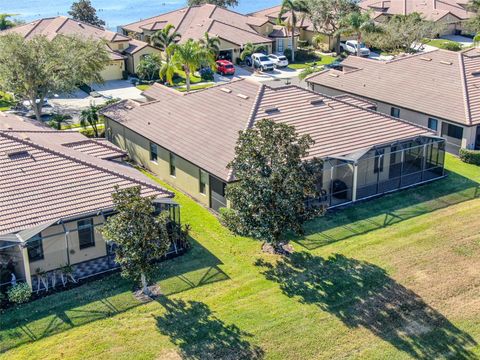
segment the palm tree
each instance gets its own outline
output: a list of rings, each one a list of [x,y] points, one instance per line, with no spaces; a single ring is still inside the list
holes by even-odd
[[[341,24],[340,29],[336,32],[339,34],[344,34],[344,33],[356,35],[357,41],[357,56],[360,56],[360,45],[362,42],[362,34],[367,33],[379,33],[382,31],[380,27],[376,25],[370,16],[370,12],[363,13],[356,11],[350,13],[341,19],[340,24]]]
[[[210,37],[209,33],[205,31],[204,38],[199,41],[201,46],[209,51],[214,59],[215,60],[218,55],[220,51],[220,39],[217,37]]]
[[[80,124],[85,130],[89,126],[93,129],[95,136],[95,137],[99,137],[98,127],[99,119],[98,111],[98,107],[93,104],[90,104],[89,108],[82,111],[80,115]]]
[[[151,40],[152,44],[160,49],[160,50],[165,51],[171,45],[178,43],[181,37],[179,33],[175,31],[175,27],[171,24],[167,24],[163,29],[157,31],[152,35]],[[167,53],[167,57],[169,56]]]
[[[186,81],[187,92],[191,91],[190,90],[190,77],[193,72],[202,65],[207,64],[214,68],[214,62],[209,51],[204,48],[197,42],[190,38],[188,41],[182,44],[177,44],[173,46],[174,52],[173,58],[172,60],[177,68],[183,68],[185,73]]]
[[[288,27],[291,33],[291,39],[292,47],[291,49],[292,53],[292,57],[291,61],[294,62],[295,60],[295,36],[297,24],[297,13],[301,12],[305,13],[307,10],[307,6],[303,0],[283,0],[281,5],[281,9],[278,15],[278,21],[282,23],[282,18],[286,13],[290,12],[290,17]]]
[[[172,53],[173,55],[175,45],[173,44],[166,49],[166,60],[162,62],[159,73],[160,78],[164,81],[166,80],[170,85],[173,85],[173,78],[177,69],[176,59],[172,59]]]
[[[245,58],[253,54],[258,52],[262,52],[266,50],[266,47],[263,45],[255,45],[251,43],[246,43],[241,53],[240,54],[240,58],[243,62],[245,59]],[[253,67],[253,63],[252,61],[252,65]]]
[[[67,125],[71,122],[69,121],[73,118],[69,115],[61,114],[57,114],[53,115],[49,122],[49,125],[54,128],[58,130],[62,130],[62,125]]]
[[[4,14],[0,14],[0,31],[3,30],[5,30],[11,28],[15,26],[15,22],[12,21],[8,19],[16,15],[17,14],[10,14],[2,13]]]

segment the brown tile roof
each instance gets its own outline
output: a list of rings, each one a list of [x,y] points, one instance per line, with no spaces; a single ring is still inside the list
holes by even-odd
[[[221,7],[209,4],[187,7],[150,18],[121,27],[127,31],[141,33],[145,30],[154,31],[164,28],[167,24],[171,24],[175,26],[177,32],[182,35],[181,41],[186,41],[191,38],[192,39],[198,40],[204,37],[205,31],[214,36],[218,36],[225,40],[241,46],[249,42],[256,44],[261,43],[272,42],[269,38],[260,35],[251,27],[261,25],[267,21],[243,15]]]
[[[171,98],[175,98],[179,96],[183,96],[185,93],[180,92],[171,88],[164,86],[158,83],[154,83],[154,84],[147,89],[148,90],[143,91],[142,95],[151,100],[160,100],[167,101]],[[135,106],[135,104],[130,104],[130,106]]]
[[[300,134],[310,134],[315,141],[310,153],[310,157],[344,156],[362,149],[398,140],[411,138],[421,135],[433,135],[428,129],[372,111],[346,101],[318,94],[308,90],[294,86],[273,88],[245,79],[199,91],[165,101],[154,101],[129,110],[105,109],[103,114],[218,177],[226,181],[234,180],[225,166],[234,158],[234,149],[240,131],[252,126],[257,120],[268,118],[295,126]]]
[[[378,0],[364,0],[359,3],[360,7],[365,10],[373,10],[375,17],[383,14],[396,15],[405,15],[416,12],[422,15],[428,20],[436,21],[444,17],[445,15],[450,14],[461,20],[469,19],[473,14],[467,11],[463,1],[449,0]]]
[[[249,14],[250,16],[265,19],[275,24],[279,16],[282,5],[275,6],[265,9]],[[315,31],[313,24],[307,15],[302,14],[299,16],[297,16],[297,27],[306,30],[311,31]],[[291,13],[286,13],[282,16],[282,20],[286,23],[291,22]]]
[[[335,99],[341,100],[347,102],[351,104],[365,109],[376,110],[376,103],[360,98],[359,97],[347,94],[344,94],[340,95],[334,96]]]
[[[172,197],[173,194],[159,187],[135,170],[119,163],[104,160],[79,151],[74,147],[67,147],[52,141],[52,135],[46,132],[29,130],[0,130],[0,189],[0,235],[11,233],[64,219],[109,209],[113,206],[111,195],[114,185],[118,185],[122,188],[138,185],[142,186],[142,194],[160,197]],[[0,124],[5,119],[0,118]]]
[[[465,125],[473,125],[480,124],[480,93],[477,89],[480,85],[480,77],[476,71],[480,71],[480,53],[476,48],[469,51],[456,53],[451,51],[441,50],[399,58],[394,60],[383,62],[351,56],[343,61],[344,71],[329,69],[307,78],[307,82],[320,85],[375,100],[402,107]]]

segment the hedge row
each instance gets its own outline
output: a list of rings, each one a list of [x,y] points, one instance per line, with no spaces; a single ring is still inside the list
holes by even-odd
[[[476,150],[460,149],[459,156],[462,161],[466,163],[478,165],[480,166],[480,150]]]

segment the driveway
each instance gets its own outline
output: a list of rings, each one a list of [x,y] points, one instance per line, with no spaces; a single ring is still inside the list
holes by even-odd
[[[473,45],[473,39],[471,38],[459,35],[446,35],[441,37],[443,39],[454,41],[459,43],[463,46],[461,47],[468,47]]]
[[[237,66],[235,66],[235,76],[224,76],[215,74],[214,79],[215,82],[228,82],[235,78],[248,78],[253,79],[259,82],[268,82],[276,80],[286,80],[290,79],[297,78],[301,70],[296,70],[288,68],[276,69],[274,71],[264,72],[253,72],[254,69]]]

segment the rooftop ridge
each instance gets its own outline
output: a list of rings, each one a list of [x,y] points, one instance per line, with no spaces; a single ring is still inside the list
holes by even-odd
[[[4,131],[0,131],[0,135],[15,142],[18,142],[41,150],[64,158],[75,162],[95,169],[101,171],[120,177],[124,179],[147,187],[151,189],[165,193],[169,195],[173,196],[173,193],[163,188],[155,186],[146,182],[136,179],[113,170],[102,167],[96,164],[90,163],[59,151],[55,150],[25,139],[10,135]]]
[[[464,63],[463,54],[459,53],[458,55],[459,61],[460,66],[459,67],[462,85],[462,93],[464,101],[464,105],[465,115],[469,125],[472,125],[472,119],[470,109],[470,101],[468,93],[466,76],[465,71],[465,67]]]
[[[145,21],[152,20],[161,16],[177,12],[185,9],[189,7],[184,7],[179,9],[173,10],[160,14],[147,18],[138,20],[124,25],[119,26],[122,28],[126,27],[130,25],[136,24],[136,23]],[[195,7],[198,7],[196,4]]]
[[[210,28],[214,22],[217,22],[221,24],[226,25],[239,30],[256,35],[263,38],[267,40],[266,42],[271,42],[272,40],[256,32],[252,29],[251,31],[249,30],[243,29],[234,25],[226,23],[222,21],[216,19],[212,19],[211,25],[209,26],[209,30]],[[238,45],[242,45],[244,44],[240,44]],[[221,37],[221,35],[218,36]]]

